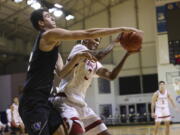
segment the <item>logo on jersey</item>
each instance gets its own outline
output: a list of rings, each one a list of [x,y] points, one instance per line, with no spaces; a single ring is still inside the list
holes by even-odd
[[[86,67],[85,68],[90,72],[94,70],[92,69],[95,69],[97,65],[96,66],[96,62],[93,62],[89,60],[87,60],[86,63]]]
[[[180,96],[177,96],[176,98],[176,102],[179,103],[180,103]]]
[[[31,129],[32,128],[34,132],[42,130],[41,129],[41,122],[39,121],[40,122],[36,122],[31,125]]]

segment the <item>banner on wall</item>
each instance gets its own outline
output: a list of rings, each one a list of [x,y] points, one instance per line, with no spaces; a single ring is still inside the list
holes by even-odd
[[[179,1],[173,2],[174,1],[169,1],[169,3],[167,2],[163,2],[165,3],[158,6],[156,6],[156,13],[157,27],[157,31],[159,34],[166,33],[167,33],[167,28],[168,30],[167,25],[167,20],[168,22],[167,17],[167,12],[175,10],[180,9],[180,3]]]
[[[166,33],[167,31],[167,26],[166,28],[167,23],[165,14],[166,10],[166,9],[165,5],[161,6],[156,7],[156,12],[157,26],[157,32],[160,33]]]
[[[176,98],[175,98],[177,103],[179,103],[180,105],[180,77],[174,77],[173,80],[173,86],[176,94]]]
[[[174,2],[179,2],[179,0],[155,0],[155,2],[156,6],[160,6],[163,5]]]

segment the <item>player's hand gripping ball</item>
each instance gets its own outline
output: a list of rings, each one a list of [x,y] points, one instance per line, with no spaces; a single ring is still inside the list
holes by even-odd
[[[140,45],[142,45],[143,37],[143,33],[141,32],[123,32],[121,35],[120,39],[120,43],[124,49],[128,51],[129,52],[136,52],[140,51],[142,46]]]

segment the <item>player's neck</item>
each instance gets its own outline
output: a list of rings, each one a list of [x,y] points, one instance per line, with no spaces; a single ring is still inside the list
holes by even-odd
[[[164,94],[165,93],[165,89],[160,89],[160,91],[159,89],[160,93]]]
[[[41,27],[41,31],[47,31],[51,29],[53,29],[48,27],[43,27],[42,29]]]

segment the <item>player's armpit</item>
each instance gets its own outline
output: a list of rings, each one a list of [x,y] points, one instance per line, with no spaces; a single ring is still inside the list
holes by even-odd
[[[41,51],[45,51],[46,52],[50,51],[55,47],[57,42],[53,41],[50,41],[42,37],[40,40],[39,48]]]

